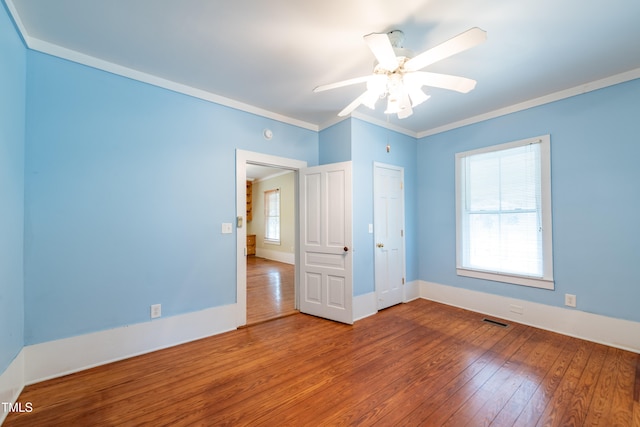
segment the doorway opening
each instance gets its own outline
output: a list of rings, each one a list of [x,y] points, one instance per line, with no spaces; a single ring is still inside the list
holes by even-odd
[[[299,265],[298,242],[299,223],[297,198],[298,192],[298,171],[306,167],[307,162],[241,150],[236,150],[236,162],[237,268],[237,310],[236,325],[241,326],[266,320],[269,318],[278,317],[291,312],[291,290],[293,293],[293,313],[298,307]],[[279,224],[286,227],[286,233],[292,233],[293,237],[283,235],[284,228],[280,228],[280,240],[274,239],[271,232],[268,239],[259,236],[265,228],[264,206],[261,212],[255,211],[256,218],[251,211],[251,221],[248,221],[247,190],[248,178],[255,178],[258,170],[262,170],[265,176],[274,175],[288,176],[293,182],[293,218],[286,221],[293,224]],[[248,254],[253,248],[249,247],[247,237],[255,235],[255,255]],[[260,294],[270,294],[271,303],[261,298]],[[259,189],[256,196],[263,201],[264,193]]]
[[[247,326],[297,313],[295,297],[295,257],[297,234],[295,227],[297,198],[295,191],[296,174],[293,170],[270,166],[266,166],[248,162],[246,168],[247,209],[246,213],[247,247],[246,264]]]

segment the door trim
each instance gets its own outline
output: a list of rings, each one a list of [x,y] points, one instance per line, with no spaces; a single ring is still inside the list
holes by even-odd
[[[247,284],[246,279],[246,263],[245,259],[246,237],[246,164],[249,163],[291,170],[297,173],[299,170],[307,167],[308,162],[304,161],[237,149],[236,154],[236,233],[237,237],[236,250],[237,275],[236,280],[237,295],[236,300],[236,326],[246,325],[247,306],[246,295]],[[298,294],[299,276],[299,267],[298,250],[295,249],[295,279],[296,295]],[[296,203],[295,243],[298,241],[299,227],[299,211]],[[294,190],[297,198],[300,197],[296,177]],[[242,226],[238,227],[237,221],[238,217],[242,217]]]

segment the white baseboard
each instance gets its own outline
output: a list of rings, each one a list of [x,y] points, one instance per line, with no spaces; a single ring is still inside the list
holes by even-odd
[[[420,283],[419,279],[414,281],[408,282],[405,284],[404,295],[404,302],[409,302],[413,300],[417,299],[421,297],[420,290]]]
[[[578,310],[552,306],[460,288],[423,281],[420,281],[420,297],[442,303],[539,328],[633,352],[640,353],[640,323],[586,312]],[[521,314],[513,312],[512,310],[521,311]]]
[[[285,263],[295,265],[295,253],[290,253],[261,248],[256,248],[256,256],[262,258]]]
[[[24,347],[24,381],[27,385],[116,361],[139,355],[236,329],[236,314],[237,306],[233,304],[170,317],[155,319],[151,321],[117,328],[28,346]]]
[[[24,386],[123,359],[173,346],[235,329],[236,306],[233,304],[181,315],[157,319],[152,321],[34,345],[26,346],[0,376],[0,401],[14,403]],[[408,282],[405,291],[405,301],[410,301],[418,289],[419,297],[547,330],[635,352],[640,354],[640,323],[584,312],[579,310],[557,307],[423,281]],[[354,297],[353,302],[354,322],[377,313],[376,296],[374,292]],[[511,312],[512,306],[517,306],[522,314]],[[0,411],[0,424],[6,415]]]
[[[376,293],[374,292],[356,296],[353,297],[353,315],[354,321],[357,321],[375,314],[378,312],[377,308]]]
[[[17,400],[25,384],[24,371],[24,348],[15,358],[7,368],[0,376],[0,424],[1,426],[8,414],[2,403],[7,403],[14,404]]]
[[[378,313],[376,291],[362,295],[356,296],[353,299],[353,312],[354,322],[375,314]],[[415,281],[407,282],[405,285],[403,302],[408,302],[420,298],[421,281]]]

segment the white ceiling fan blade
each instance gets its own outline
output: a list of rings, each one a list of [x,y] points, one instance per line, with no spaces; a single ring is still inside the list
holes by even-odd
[[[486,40],[487,36],[485,31],[479,28],[475,27],[444,42],[439,45],[424,52],[407,61],[404,66],[405,70],[410,71],[416,71],[436,62],[449,57],[480,44]]]
[[[369,93],[369,91],[366,91],[363,93],[348,105],[343,110],[338,113],[338,116],[343,117],[351,113],[352,112],[360,105],[366,100]]]
[[[315,87],[312,92],[319,92],[346,86],[359,83],[366,82],[370,79],[371,76],[362,76],[360,77],[354,78],[330,84],[323,85]]]
[[[407,85],[414,87],[428,86],[451,90],[463,93],[467,93],[474,89],[476,85],[476,81],[468,78],[450,75],[435,73],[421,71],[417,71],[405,74],[404,79]]]
[[[380,67],[388,71],[394,71],[398,68],[399,64],[389,38],[387,34],[372,33],[363,37],[365,41],[376,58]]]

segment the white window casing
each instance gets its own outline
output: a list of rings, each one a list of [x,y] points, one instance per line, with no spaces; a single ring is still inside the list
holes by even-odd
[[[265,237],[264,239],[265,243],[274,244],[280,244],[281,239],[280,228],[280,189],[276,189],[272,190],[264,191],[264,207],[265,229]]]
[[[552,244],[550,147],[550,135],[537,137],[478,149],[456,154],[456,269],[458,275],[554,290]]]

